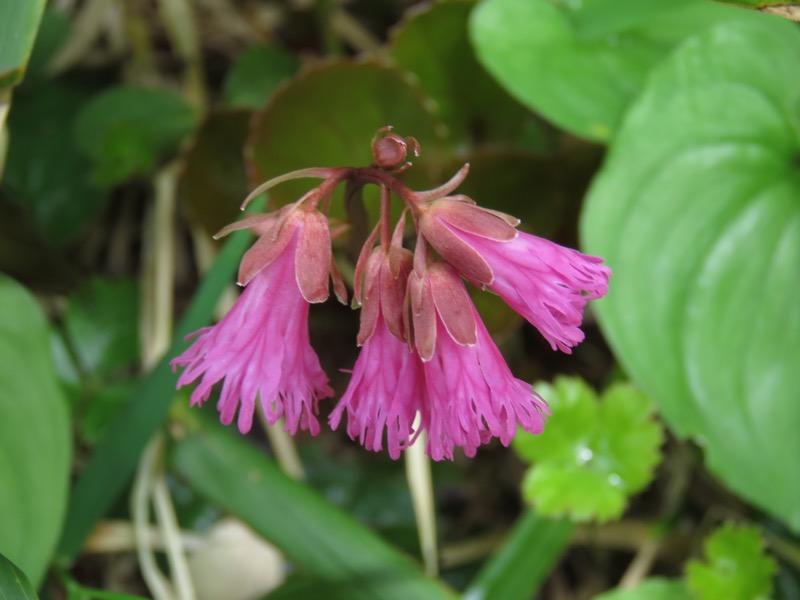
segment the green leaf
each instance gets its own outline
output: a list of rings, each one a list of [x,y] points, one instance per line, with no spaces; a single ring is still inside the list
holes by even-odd
[[[648,398],[629,384],[615,384],[605,392],[601,402],[583,380],[575,378],[558,378],[554,386],[538,385],[536,389],[550,403],[551,415],[542,435],[532,435],[520,432],[513,441],[514,447],[525,460],[535,463],[523,481],[523,494],[528,501],[534,503],[541,514],[550,516],[567,515],[577,521],[595,520],[601,522],[622,516],[628,497],[644,488],[649,482],[660,459],[659,448],[662,442],[662,430],[651,418],[652,408]]]
[[[800,83],[795,66],[800,63],[800,31],[780,19],[767,22],[725,24],[684,44],[654,73],[645,92],[634,105],[589,196],[582,226],[588,252],[603,256],[614,271],[610,294],[596,305],[609,340],[627,371],[652,397],[671,426],[680,434],[696,438],[704,448],[709,467],[733,490],[785,520],[794,529],[800,532],[800,478],[790,476],[800,452],[798,389],[800,385],[800,307],[795,298],[800,267]]]
[[[239,218],[240,214],[239,207],[248,193],[243,151],[251,114],[244,110],[212,112],[199,127],[183,157],[183,167],[179,175],[177,195],[185,212],[192,223],[200,226],[209,236],[215,234],[225,225]]]
[[[20,204],[26,206],[50,242],[64,244],[82,232],[87,224],[102,208],[107,198],[107,192],[89,179],[90,162],[76,147],[72,138],[72,123],[76,114],[97,90],[96,85],[79,79],[62,77],[30,88],[24,86],[15,92],[15,98],[8,122],[10,142],[4,177],[11,196]]]
[[[143,448],[154,432],[164,421],[175,393],[176,377],[168,362],[188,345],[184,336],[206,325],[210,321],[219,296],[232,280],[242,255],[252,240],[250,234],[238,232],[230,236],[193,298],[191,303],[175,332],[171,346],[157,366],[141,380],[132,399],[118,415],[96,447],[94,453],[86,464],[72,491],[67,516],[58,552],[68,560],[78,552],[95,523],[106,514],[132,476]]]
[[[134,280],[111,281],[99,278],[94,278],[81,285],[70,297],[64,316],[64,328],[71,347],[75,354],[82,372],[97,378],[112,374],[121,367],[127,367],[137,362],[139,354],[138,331],[138,286]]]
[[[4,556],[0,553],[0,597],[4,600],[40,600],[30,582],[23,572]]]
[[[634,588],[625,590],[620,589],[607,592],[595,597],[594,600],[693,600],[693,598],[688,592],[684,583],[680,581],[654,577],[646,579]],[[729,599],[725,596],[721,596],[717,598],[724,598]]]
[[[533,597],[561,556],[568,548],[574,526],[569,520],[543,518],[532,511],[528,511],[519,518],[508,536],[498,550],[492,555],[466,590],[463,597],[467,599],[502,600],[526,600]]]
[[[15,0],[1,0],[0,5],[0,91],[16,84],[22,79],[34,42],[45,4],[45,0],[26,0],[22,2]]]
[[[430,599],[451,599],[455,597],[443,584],[427,578],[412,561],[343,512],[330,504],[309,487],[289,478],[271,460],[251,447],[242,437],[214,425],[203,431],[190,425],[187,435],[175,445],[172,460],[175,469],[195,489],[216,504],[244,521],[255,531],[274,544],[292,561],[313,575],[329,579],[333,586],[344,585],[349,588],[348,598],[368,600],[421,598]]]
[[[473,11],[470,33],[479,59],[507,90],[524,104],[568,131],[586,138],[601,141],[608,141],[617,129],[629,104],[643,86],[650,70],[669,53],[674,46],[685,38],[723,20],[734,19],[758,19],[759,15],[700,0],[587,0],[580,2],[549,0],[485,0]]]
[[[237,58],[231,67],[224,83],[222,92],[225,102],[232,107],[256,109],[263,107],[267,100],[283,81],[294,74],[299,67],[299,62],[296,56],[276,46],[261,46],[252,47]]]
[[[426,92],[437,103],[441,118],[459,140],[483,142],[500,140],[507,143],[520,135],[528,111],[502,89],[486,72],[476,59],[467,35],[467,26],[470,12],[475,3],[471,1],[453,0],[433,4],[421,10],[414,8],[393,33],[388,50],[389,56],[415,75]]]
[[[175,150],[182,139],[191,129],[196,121],[191,109],[178,95],[164,90],[121,86],[99,94],[79,112],[74,125],[74,134],[77,145],[95,164],[93,175],[98,183],[109,185],[118,183],[136,174],[150,174],[161,155]]]
[[[695,559],[688,563],[686,569],[686,578],[688,586],[698,600],[715,600],[722,598],[729,600],[766,600],[772,590],[772,580],[777,570],[776,562],[764,552],[764,546],[758,530],[751,527],[726,524],[712,534],[704,544],[705,563]]]
[[[49,336],[45,319],[35,301],[21,286],[4,275],[0,275],[0,390],[0,459],[0,515],[0,552],[20,567],[35,585],[41,580],[59,534],[66,504],[71,458],[70,424],[65,400],[58,386],[49,349]]]
[[[274,96],[264,110],[255,117],[246,151],[254,184],[293,170],[317,166],[366,166],[373,162],[370,142],[377,129],[391,124],[400,136],[414,136],[420,142],[426,161],[441,159],[443,127],[429,110],[430,100],[405,72],[378,62],[351,62],[339,61],[309,69],[293,79]],[[310,188],[307,181],[289,181],[270,191],[270,200],[282,204],[295,200]],[[343,216],[340,203],[334,201],[331,214],[339,217]],[[424,162],[409,170],[409,176],[418,176]]]

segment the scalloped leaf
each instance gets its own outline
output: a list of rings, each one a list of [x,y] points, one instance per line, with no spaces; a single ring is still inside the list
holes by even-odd
[[[648,87],[632,108],[589,195],[581,226],[588,253],[601,255],[614,270],[613,292],[595,305],[608,339],[626,370],[655,401],[664,417],[679,435],[692,436],[704,447],[709,468],[736,492],[800,530],[800,478],[785,476],[794,471],[800,451],[798,390],[800,386],[800,304],[796,299],[800,257],[800,82],[796,67],[800,62],[800,31],[788,22],[772,19],[755,23],[726,23],[685,43],[651,75]]]
[[[629,384],[615,384],[605,391],[600,402],[592,389],[581,379],[564,377],[556,380],[554,385],[540,384],[535,388],[550,403],[551,415],[543,433],[535,436],[519,432],[513,443],[515,449],[525,461],[534,463],[523,481],[523,495],[542,515],[555,516],[566,515],[577,521],[595,520],[602,522],[622,516],[629,497],[642,489],[652,480],[654,470],[660,460],[661,428],[652,418],[652,407],[647,397]]]
[[[698,600],[716,600],[722,598],[729,600],[766,600],[771,592],[773,578],[777,570],[776,562],[765,553],[763,541],[758,530],[752,527],[734,525],[729,523],[716,530],[704,543],[704,561],[692,560],[686,565],[686,580],[689,588]]]
[[[588,0],[573,2],[553,0],[484,0],[473,13],[470,34],[479,59],[512,95],[559,126],[575,134],[593,140],[608,141],[616,131],[629,104],[643,86],[651,69],[685,38],[724,20],[744,20],[759,19],[760,15],[701,0]]]

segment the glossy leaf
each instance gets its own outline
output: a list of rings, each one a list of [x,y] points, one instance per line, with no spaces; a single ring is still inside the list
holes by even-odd
[[[227,104],[232,107],[239,108],[259,109],[263,107],[269,97],[283,81],[295,73],[299,66],[299,61],[294,55],[276,46],[262,46],[251,48],[238,57],[231,67],[223,86],[223,96]]]
[[[526,600],[535,596],[536,592],[548,577],[551,570],[568,547],[575,526],[568,520],[544,518],[529,510],[520,517],[509,534],[500,547],[490,558],[467,588],[464,595],[465,600]]]
[[[521,102],[568,131],[592,140],[608,141],[616,131],[629,104],[643,86],[650,71],[678,42],[724,19],[758,19],[759,15],[701,0],[587,0],[583,2],[557,2],[553,0],[483,0],[472,14],[471,37],[479,58],[489,71]]]
[[[704,448],[709,467],[733,490],[785,520],[794,530],[800,530],[800,478],[785,476],[796,468],[795,457],[800,456],[800,440],[795,431],[800,415],[797,391],[800,387],[800,305],[795,300],[800,260],[800,174],[797,161],[800,154],[800,82],[794,65],[800,64],[800,31],[778,19],[759,23],[729,23],[687,42],[657,69],[643,95],[636,102],[589,197],[582,226],[588,252],[603,256],[615,272],[609,296],[596,304],[605,330],[622,364],[657,403],[664,417],[678,433],[696,438]]]
[[[541,384],[535,387],[548,402],[552,413],[542,435],[533,435],[520,432],[513,441],[514,448],[525,460],[534,463],[523,481],[523,494],[528,501],[534,503],[540,514],[554,516],[567,515],[576,521],[595,520],[601,522],[620,517],[626,506],[628,497],[644,488],[652,478],[654,470],[660,459],[659,448],[663,439],[660,428],[652,419],[652,406],[646,396],[628,384],[615,384],[604,393],[601,402],[586,383],[576,378],[558,378],[553,386]]]
[[[180,141],[192,128],[195,118],[190,108],[181,97],[171,92],[156,89],[119,86],[102,93],[82,108],[75,121],[74,133],[77,146],[90,157],[95,165],[93,176],[97,182],[108,185],[118,183],[135,174],[149,174],[162,154],[176,149]]]
[[[688,586],[698,600],[715,600],[722,597],[728,600],[767,600],[771,591],[773,578],[777,570],[777,566],[774,560],[765,554],[763,542],[758,531],[751,527],[726,524],[711,535],[704,543],[705,561],[691,560],[686,568],[686,578]]]
[[[25,574],[4,556],[0,553],[0,597],[4,600],[39,600],[35,591]]]
[[[317,166],[359,166],[372,164],[370,140],[379,128],[391,124],[401,136],[414,136],[420,142],[426,161],[418,159],[408,175],[416,176],[427,161],[441,159],[441,136],[445,134],[440,124],[429,108],[430,101],[421,89],[402,70],[374,62],[350,62],[338,61],[306,70],[275,94],[265,109],[256,116],[248,142],[247,155],[250,162],[252,185],[293,170]],[[310,187],[309,180],[284,183],[270,191],[270,199],[280,204],[295,200]],[[340,203],[333,203],[332,214],[342,216]]]
[[[332,587],[341,586],[349,588],[348,598],[365,600],[423,598],[434,600],[456,597],[444,585],[424,576],[418,565],[361,525],[351,517],[330,504],[310,488],[289,478],[272,461],[249,445],[242,437],[214,425],[199,431],[196,425],[175,445],[173,464],[179,474],[195,489],[217,505],[235,515],[276,546],[291,560],[308,573],[330,580]]]
[[[34,42],[45,4],[45,0],[28,0],[21,2],[10,0],[4,0],[0,5],[0,90],[14,85],[22,79]]]
[[[479,143],[502,140],[506,143],[519,135],[528,111],[502,89],[477,61],[467,35],[468,17],[475,3],[471,1],[453,0],[434,4],[422,9],[412,9],[404,21],[394,30],[388,49],[389,55],[418,78],[426,93],[437,103],[441,119],[450,127],[457,139]]]
[[[50,353],[46,322],[35,300],[17,283],[5,276],[0,276],[0,387],[4,391],[0,396],[0,482],[0,514],[5,515],[0,521],[0,552],[21,568],[35,585],[41,581],[59,534],[66,505],[71,459],[70,425],[65,398],[58,386]]]
[[[249,191],[247,187],[243,150],[249,124],[250,112],[237,110],[216,112],[209,115],[201,124],[193,137],[191,144],[184,155],[178,182],[178,197],[189,220],[200,227],[210,236],[216,233],[224,226],[241,217],[239,207]]]
[[[91,163],[76,147],[72,137],[72,123],[76,114],[96,91],[95,84],[83,80],[59,78],[30,88],[24,86],[15,92],[15,99],[8,121],[10,141],[4,176],[11,196],[20,204],[26,207],[50,243],[65,244],[83,232],[88,223],[102,208],[107,198],[107,192],[90,179]]]
[[[610,591],[595,597],[594,600],[693,600],[693,596],[689,594],[684,583],[678,580],[672,580],[654,577],[646,579],[634,588],[625,590],[621,589]]]

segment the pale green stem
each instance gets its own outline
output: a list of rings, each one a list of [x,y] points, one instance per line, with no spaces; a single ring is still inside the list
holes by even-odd
[[[149,500],[157,463],[160,451],[160,439],[157,434],[150,441],[144,451],[140,460],[132,489],[131,504],[131,511],[133,520],[137,555],[141,572],[147,586],[155,600],[175,600],[175,595],[171,584],[160,570],[157,564],[149,529]]]
[[[436,527],[435,506],[429,456],[425,455],[426,439],[426,433],[422,431],[412,446],[404,451],[406,474],[415,515],[424,567],[427,575],[436,576],[438,572],[438,553]],[[415,422],[414,429],[420,428],[420,416],[418,412]]]
[[[6,124],[7,116],[10,110],[11,102],[11,92],[7,90],[0,93],[0,181],[2,181],[9,140],[9,136]]]
[[[177,591],[178,600],[194,600],[196,596],[184,550],[181,535],[170,494],[163,471],[163,469],[159,469],[152,488],[152,498],[158,524],[163,536],[166,552],[170,567],[171,575]]]
[[[270,425],[267,421],[265,416],[262,410],[256,409],[259,419],[263,426],[269,440],[270,446],[275,456],[276,461],[283,472],[293,479],[303,481],[306,479],[306,473],[301,460],[293,437],[283,429],[284,420],[280,419],[275,425]]]

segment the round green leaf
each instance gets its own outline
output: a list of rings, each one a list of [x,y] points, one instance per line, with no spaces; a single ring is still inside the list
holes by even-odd
[[[400,136],[415,136],[420,143],[425,160],[418,159],[408,175],[418,177],[422,165],[441,158],[443,127],[434,115],[431,101],[403,70],[375,62],[342,62],[330,63],[305,71],[274,95],[263,112],[256,116],[246,152],[251,164],[254,184],[289,171],[310,167],[341,166],[367,166],[373,162],[370,141],[379,128],[390,124]],[[293,201],[309,188],[309,180],[288,182],[270,190],[270,199],[282,203]]]
[[[726,524],[712,534],[704,544],[705,563],[694,559],[686,567],[686,578],[688,586],[698,600],[715,600],[722,598],[729,600],[767,600],[771,591],[773,578],[777,569],[775,561],[764,552],[764,546],[758,531],[751,527]]]
[[[46,322],[34,299],[18,284],[5,276],[0,276],[0,387],[3,391],[0,398],[0,491],[0,552],[19,566],[36,586],[41,580],[59,534],[66,505],[71,451],[69,420],[65,400],[58,386],[50,353]]]
[[[161,154],[176,149],[180,141],[192,128],[195,118],[193,112],[180,96],[164,90],[121,86],[100,94],[86,105],[77,116],[74,126],[74,134],[77,145],[95,162],[94,177],[100,183],[111,185],[122,181],[135,174],[148,174],[154,167]]]
[[[589,253],[603,255],[615,273],[609,296],[597,304],[605,331],[625,367],[658,403],[664,416],[680,434],[693,436],[705,447],[710,468],[734,490],[800,529],[800,479],[786,475],[794,472],[800,451],[798,390],[800,386],[800,304],[796,299],[800,269],[800,83],[800,31],[781,20],[754,23],[727,23],[686,43],[655,71],[646,90],[633,107],[590,194],[582,226]]]
[[[478,57],[492,74],[518,99],[561,127],[585,138],[603,141],[610,139],[617,128],[628,105],[642,87],[650,70],[681,40],[722,20],[735,19],[758,19],[759,15],[700,0],[586,0],[582,1],[534,0],[485,0],[472,12],[471,35]]]

